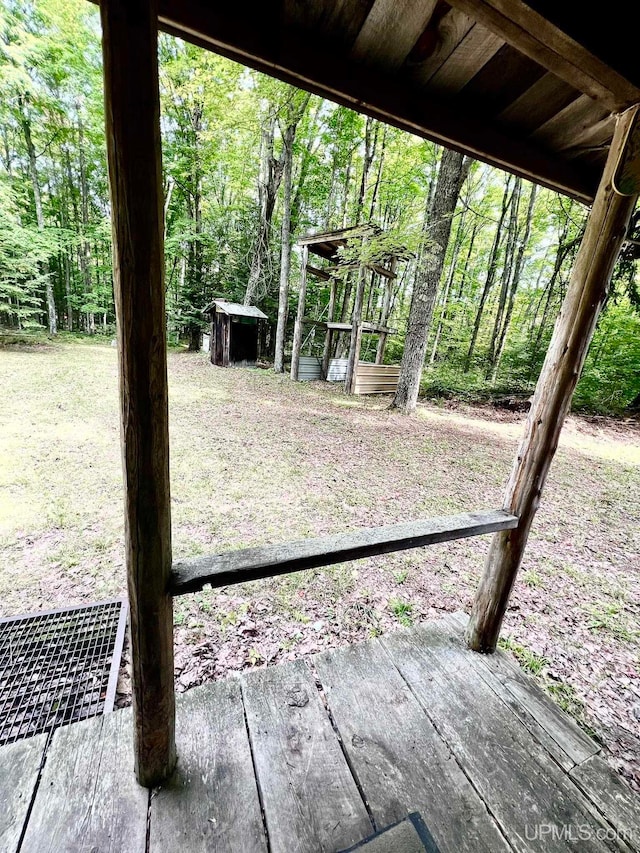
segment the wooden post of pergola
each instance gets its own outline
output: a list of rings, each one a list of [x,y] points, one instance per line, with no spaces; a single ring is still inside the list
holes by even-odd
[[[537,385],[528,419],[524,438],[519,449],[505,494],[504,509],[519,518],[518,528],[494,535],[474,603],[467,631],[467,642],[472,649],[485,652],[494,651],[515,578],[521,563],[529,532],[558,442],[560,434],[610,282],[611,277],[640,188],[640,131],[638,127],[638,107],[634,106],[619,116],[609,155],[574,266],[569,285]]]
[[[327,379],[329,363],[331,356],[331,351],[333,334],[329,324],[333,322],[335,310],[337,283],[333,275],[330,280],[330,290],[327,315],[327,326],[324,345],[322,363],[322,375],[324,379]]]
[[[294,334],[292,348],[290,375],[291,379],[297,381],[298,377],[300,353],[301,353],[303,333],[303,322],[305,309],[307,280],[307,270],[309,250],[307,245],[303,245],[302,251],[301,274],[297,311],[294,329]]]
[[[135,756],[135,770],[139,783],[152,788],[172,773],[176,759],[174,734],[175,722],[172,604],[168,589],[171,566],[171,541],[163,225],[159,92],[157,58],[158,14],[155,0],[101,0],[106,130],[112,216],[115,303],[117,313],[125,509],[125,539],[130,615]]]
[[[391,302],[393,278],[386,278],[384,285],[383,300],[381,314],[380,325],[385,328],[389,322],[389,318],[391,307]],[[377,346],[375,364],[382,364],[383,362],[387,336],[387,332],[381,332],[379,338]],[[395,256],[391,258],[390,265],[391,272],[395,273],[396,267],[397,259]]]
[[[364,266],[360,265],[358,269],[358,279],[353,310],[349,352],[348,356],[345,383],[345,390],[347,394],[353,394],[355,385],[355,377],[357,366],[359,361],[362,337],[362,316],[365,285],[366,279]]]

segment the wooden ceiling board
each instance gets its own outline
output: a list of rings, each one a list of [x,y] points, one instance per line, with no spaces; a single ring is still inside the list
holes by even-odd
[[[356,40],[350,55],[356,60],[375,63],[384,68],[397,68],[403,63],[427,26],[436,5],[436,0],[375,0]]]

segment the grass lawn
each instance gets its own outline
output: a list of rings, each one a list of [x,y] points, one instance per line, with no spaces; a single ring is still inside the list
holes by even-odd
[[[467,510],[498,507],[522,428],[520,416],[464,407],[421,406],[411,419],[386,410],[387,400],[344,397],[339,388],[320,383],[295,384],[270,372],[212,368],[204,355],[172,352],[169,357],[173,538],[174,558]],[[504,643],[556,698],[611,749],[615,766],[640,787],[640,424],[571,417],[564,433],[503,630]],[[77,344],[0,347],[0,380],[4,400],[0,420],[0,611],[5,615],[103,599],[125,591],[116,360],[116,349],[99,344]],[[175,607],[177,683],[179,690],[245,667],[265,665],[380,633],[446,611],[469,609],[489,539],[477,538],[177,599]]]

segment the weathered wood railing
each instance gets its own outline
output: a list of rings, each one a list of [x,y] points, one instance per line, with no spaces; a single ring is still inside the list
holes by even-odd
[[[517,517],[502,510],[497,510],[438,517],[376,528],[369,528],[341,534],[279,544],[244,549],[211,556],[203,556],[174,563],[170,577],[170,593],[178,595],[199,590],[208,584],[217,587],[326,566],[357,559],[515,528],[518,523]]]

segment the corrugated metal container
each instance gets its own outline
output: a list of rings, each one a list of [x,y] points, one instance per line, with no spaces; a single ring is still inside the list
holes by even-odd
[[[344,381],[346,377],[347,365],[347,359],[337,359],[335,358],[330,360],[328,370],[327,381]]]
[[[311,356],[300,356],[299,360],[298,377],[298,381],[304,381],[319,380],[321,377],[321,362],[319,358]]]
[[[398,383],[400,369],[398,365],[387,365],[359,362],[356,368],[355,383],[354,393],[358,395],[369,394],[388,394],[395,393]]]

